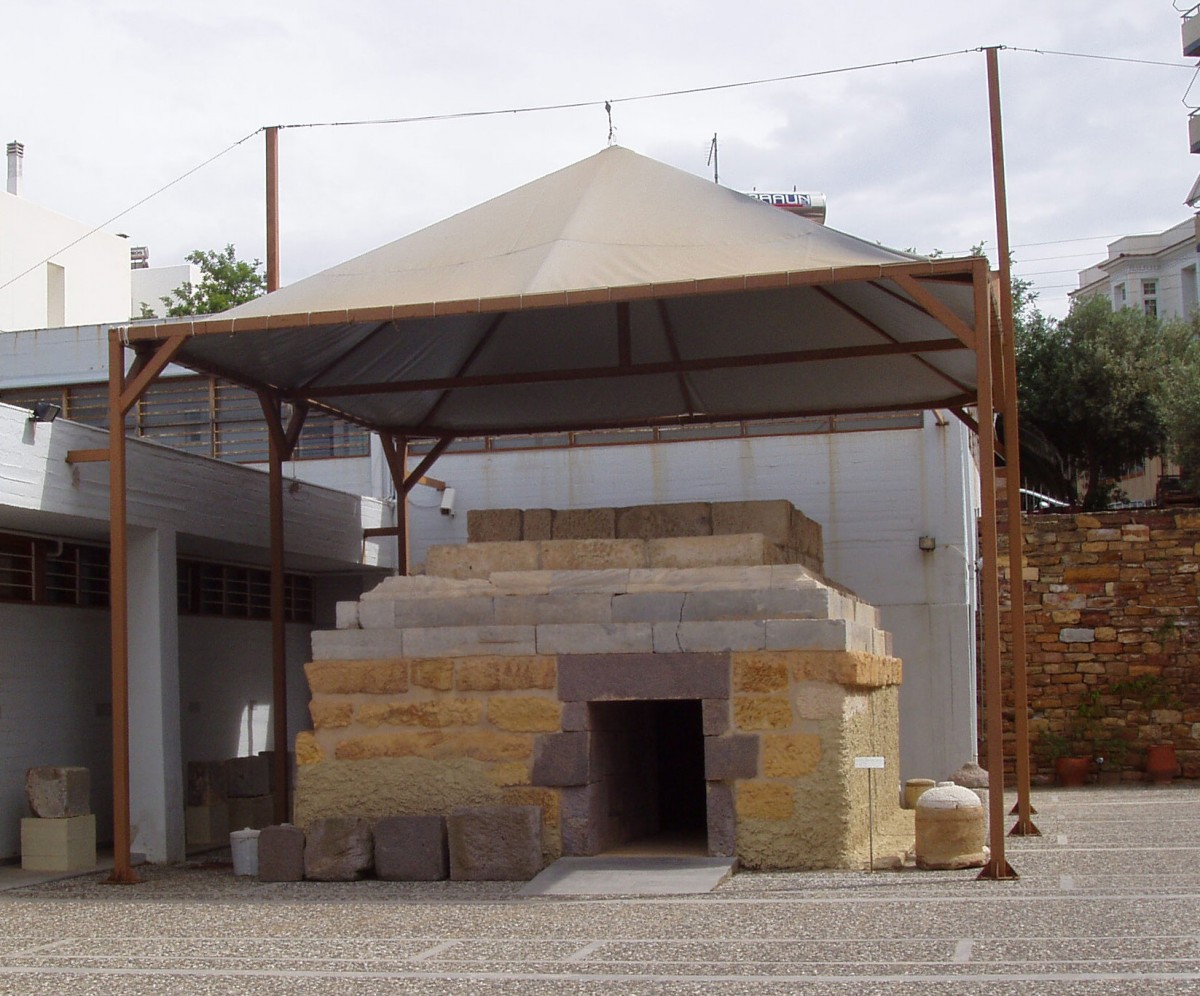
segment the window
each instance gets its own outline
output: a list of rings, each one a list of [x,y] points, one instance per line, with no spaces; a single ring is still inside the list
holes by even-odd
[[[0,600],[46,605],[106,608],[109,603],[109,555],[106,547],[57,540],[0,533]]]
[[[1157,280],[1142,280],[1142,289],[1143,309],[1145,314],[1150,317],[1157,317],[1158,313],[1157,304]]]
[[[210,456],[236,463],[265,463],[269,457],[267,428],[256,393],[226,382],[202,377],[165,378],[154,383],[131,413],[129,433],[199,455]],[[299,460],[368,456],[369,452],[369,430],[322,412],[311,411],[305,423],[292,459]],[[0,392],[0,402],[31,408],[38,401],[52,401],[59,404],[66,418],[103,429],[108,423],[107,384],[82,385],[28,388]]]
[[[265,620],[270,618],[270,572],[265,569],[209,562],[180,560],[177,569],[178,610],[182,614],[191,614]],[[312,578],[306,575],[284,573],[284,617],[287,622],[313,622],[313,591]]]

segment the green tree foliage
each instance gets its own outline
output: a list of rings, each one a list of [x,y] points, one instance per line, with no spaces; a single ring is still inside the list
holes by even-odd
[[[1065,319],[1056,322],[1025,304],[1017,329],[1018,385],[1022,425],[1030,424],[1043,434],[1067,461],[1071,487],[1077,479],[1084,484],[1083,508],[1105,508],[1114,495],[1116,479],[1146,458],[1162,453],[1168,440],[1164,398],[1184,340],[1155,319],[1126,308],[1114,313],[1106,299],[1096,297],[1077,302]]]
[[[1190,322],[1175,320],[1164,323],[1163,332],[1169,341],[1171,353],[1174,361],[1170,376],[1164,378],[1161,394],[1162,410],[1169,438],[1169,454],[1180,466],[1182,479],[1189,490],[1200,490],[1200,313],[1194,313]]]
[[[185,283],[161,299],[170,317],[221,312],[264,294],[266,288],[261,259],[250,262],[237,259],[234,246],[230,243],[223,251],[195,250],[186,257],[187,261],[200,267],[203,275],[199,284]]]

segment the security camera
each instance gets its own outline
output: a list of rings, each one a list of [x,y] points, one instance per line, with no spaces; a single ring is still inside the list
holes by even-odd
[[[452,487],[447,487],[442,491],[442,495],[440,507],[441,515],[454,516],[455,489]]]

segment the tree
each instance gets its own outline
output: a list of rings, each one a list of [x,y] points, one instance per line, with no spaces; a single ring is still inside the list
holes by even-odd
[[[1116,479],[1148,457],[1162,453],[1168,437],[1163,398],[1182,343],[1177,334],[1165,332],[1158,320],[1126,308],[1114,313],[1106,299],[1095,297],[1075,303],[1067,317],[1058,322],[1026,307],[1016,330],[1019,396],[1022,424],[1031,424],[1057,448],[1067,462],[1071,485],[1076,479],[1084,481],[1083,508],[1096,509],[1107,507],[1116,489]]]
[[[266,288],[261,259],[250,262],[237,259],[234,246],[229,243],[223,251],[196,250],[187,255],[187,261],[200,266],[202,277],[198,286],[187,282],[174,290],[170,295],[161,299],[170,317],[221,312],[264,294]]]
[[[1180,466],[1180,474],[1188,490],[1200,490],[1200,336],[1200,314],[1194,313],[1191,321],[1173,320],[1164,323],[1164,335],[1170,338],[1172,352],[1175,360],[1170,376],[1165,378],[1162,390],[1162,410],[1168,433],[1169,443],[1168,452]]]

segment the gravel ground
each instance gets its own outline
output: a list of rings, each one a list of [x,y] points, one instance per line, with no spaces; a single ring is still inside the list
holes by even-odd
[[[1039,838],[1009,838],[1007,858],[1021,877],[1016,882],[978,882],[974,872],[741,873],[708,895],[678,897],[522,898],[519,883],[263,883],[235,876],[224,862],[142,867],[142,884],[113,887],[96,875],[0,891],[0,993],[77,994],[351,993],[478,994],[649,994],[920,993],[1200,993],[1200,871],[1194,829],[1200,822],[1200,785],[1035,792]]]

